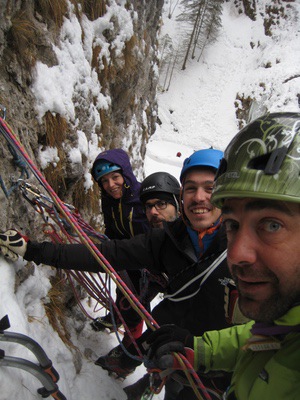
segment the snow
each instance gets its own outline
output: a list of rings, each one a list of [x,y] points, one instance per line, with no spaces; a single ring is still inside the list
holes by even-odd
[[[246,98],[254,93],[259,100],[251,113],[252,118],[266,110],[271,111],[299,111],[298,101],[300,77],[299,31],[295,29],[297,23],[287,20],[281,28],[276,26],[276,35],[272,38],[265,36],[263,30],[263,22],[259,12],[257,22],[239,15],[231,2],[225,2],[222,18],[223,26],[216,42],[206,48],[200,61],[189,62],[185,71],[176,70],[169,90],[158,95],[160,124],[148,143],[144,166],[144,176],[157,171],[167,171],[178,178],[183,161],[195,150],[212,146],[223,150],[238,130],[235,105],[237,93]],[[111,349],[117,342],[115,337],[106,333],[94,333],[85,319],[67,321],[73,343],[77,350],[68,348],[49,324],[44,308],[50,287],[49,277],[55,273],[47,266],[35,267],[30,277],[15,290],[16,272],[26,268],[25,262],[8,263],[1,257],[0,304],[0,317],[9,314],[11,328],[7,331],[27,334],[42,346],[60,375],[59,388],[68,400],[86,399],[121,400],[126,398],[122,388],[138,379],[145,371],[143,365],[124,382],[117,381],[100,368],[94,365],[94,360]],[[110,57],[102,32],[111,28],[110,19],[113,14],[121,27],[114,44],[116,51],[120,51],[132,33],[132,23],[128,11],[123,8],[125,1],[111,1],[111,6],[104,17],[93,22],[84,19],[84,43],[78,23],[74,15],[64,21],[60,44],[54,47],[59,64],[51,67],[38,63],[32,89],[36,99],[37,111],[40,119],[47,111],[56,112],[75,123],[73,98],[80,93],[87,97],[89,92],[98,99],[98,106],[106,107],[111,99],[101,94],[101,87],[90,65],[91,49],[96,42],[103,50],[99,57]],[[0,377],[0,400],[14,399],[19,400],[41,399],[36,391],[41,385],[35,378],[23,371],[2,366]],[[71,149],[69,156],[73,163],[82,163],[81,154],[88,155],[91,163],[97,153],[97,138],[92,135],[92,141],[88,142],[83,132],[78,131],[78,148]],[[8,356],[21,357],[36,362],[35,358],[29,350],[15,343],[2,342],[0,346]],[[175,42],[179,29],[173,20],[166,19],[162,34],[169,32]],[[48,147],[40,154],[46,165],[50,162],[56,163],[58,159],[57,152]],[[93,108],[88,110],[95,127],[101,123],[98,111]],[[295,10],[290,18],[299,19],[299,3],[290,3]],[[85,173],[87,188],[92,182],[88,169]],[[82,325],[82,330],[77,334],[74,327]],[[154,398],[163,400],[163,393]],[[266,2],[257,2],[262,8]]]

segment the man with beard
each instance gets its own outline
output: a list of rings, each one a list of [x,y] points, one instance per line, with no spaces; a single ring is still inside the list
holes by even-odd
[[[156,172],[145,178],[141,184],[139,194],[140,201],[144,208],[147,219],[151,227],[156,228],[163,228],[163,223],[168,221],[170,222],[176,220],[180,213],[179,199],[180,195],[180,185],[176,178],[167,172]],[[163,274],[151,273],[146,269],[144,269],[140,280],[139,295],[139,301],[150,311],[150,303],[159,292],[163,292],[167,283],[167,277]],[[106,369],[118,364],[120,357],[124,357],[124,348],[127,348],[128,339],[125,343],[123,338],[122,343],[110,350],[108,354],[100,357],[96,360],[95,364],[100,366]],[[95,319],[92,323],[98,331],[99,319]],[[100,321],[100,326],[102,325],[102,321]]]
[[[141,184],[140,193],[140,200],[144,206],[146,215],[151,227],[156,228],[163,228],[164,222],[171,222],[177,219],[180,213],[180,203],[179,199],[180,191],[180,185],[176,178],[167,172],[156,172],[145,178]]]
[[[219,331],[206,332],[200,337],[195,337],[183,329],[172,325],[163,326],[148,338],[153,362],[160,368],[178,368],[171,352],[186,352],[185,347],[192,347],[194,351],[194,368],[206,373],[216,370],[223,370],[233,372],[231,383],[222,398],[230,400],[285,399],[294,400],[299,399],[300,389],[300,190],[300,114],[284,112],[265,115],[250,123],[235,136],[226,149],[217,174],[211,202],[221,209],[228,240],[228,266],[238,289],[240,308],[245,316],[254,320],[246,324]]]

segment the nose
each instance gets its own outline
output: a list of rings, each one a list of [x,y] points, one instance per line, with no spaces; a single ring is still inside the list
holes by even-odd
[[[150,209],[148,208],[147,210],[150,215],[158,215],[159,213],[155,207],[154,204]]]
[[[211,195],[207,193],[203,187],[198,187],[196,191],[195,192],[194,198],[196,202],[207,201],[205,200],[210,199]]]
[[[255,236],[247,229],[238,229],[238,231],[233,234],[229,232],[227,234],[228,241],[227,250],[227,258],[229,265],[235,264],[236,265],[247,265],[255,263],[257,257],[256,246],[255,248],[256,243]]]
[[[114,180],[110,178],[107,180],[107,184],[109,188],[112,188],[114,185]]]

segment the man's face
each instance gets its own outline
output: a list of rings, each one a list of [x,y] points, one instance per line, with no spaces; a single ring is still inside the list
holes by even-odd
[[[212,192],[214,179],[215,175],[213,171],[208,169],[198,169],[189,171],[186,175],[183,186],[183,204],[185,215],[189,220],[193,229],[199,231],[209,228],[220,217],[221,211],[220,209],[216,208],[211,204],[210,200]]]
[[[146,216],[151,226],[155,228],[163,228],[163,221],[168,221],[166,222],[172,221],[176,219],[178,215],[177,216],[176,208],[171,204],[157,198],[153,198],[146,201],[145,206],[146,212]]]
[[[243,199],[226,199],[222,209],[228,240],[228,265],[239,291],[239,305],[244,315],[257,321],[267,322],[275,320],[284,314],[295,302],[300,301],[300,205],[293,203],[248,198]]]

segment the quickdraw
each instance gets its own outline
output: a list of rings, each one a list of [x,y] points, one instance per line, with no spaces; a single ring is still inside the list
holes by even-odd
[[[43,384],[43,387],[38,389],[37,392],[43,396],[41,397],[49,397],[50,395],[57,400],[66,400],[66,398],[59,390],[57,383],[60,377],[58,373],[53,366],[51,361],[46,354],[42,347],[35,341],[31,338],[25,335],[13,332],[4,332],[10,327],[10,323],[7,315],[0,320],[0,342],[13,342],[24,346],[32,352],[38,360],[39,364],[21,358],[15,357],[7,356],[3,350],[0,350],[0,366],[12,367],[24,370],[31,374]]]

